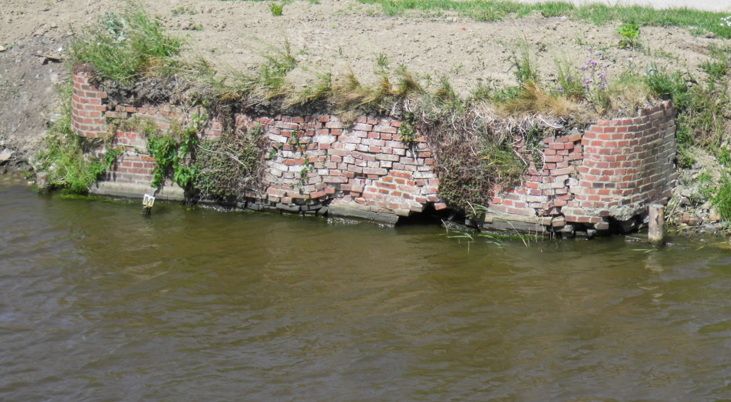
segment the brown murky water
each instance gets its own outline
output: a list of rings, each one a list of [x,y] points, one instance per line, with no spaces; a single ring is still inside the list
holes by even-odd
[[[709,242],[678,242],[663,251],[651,251],[622,239],[544,242],[527,248],[520,242],[492,243],[448,239],[438,227],[420,226],[386,229],[368,224],[335,226],[319,219],[268,214],[220,213],[160,203],[149,220],[141,216],[139,204],[40,197],[20,184],[0,183],[0,400],[173,400],[500,400],[504,401],[607,400],[708,401],[731,397],[731,251]]]

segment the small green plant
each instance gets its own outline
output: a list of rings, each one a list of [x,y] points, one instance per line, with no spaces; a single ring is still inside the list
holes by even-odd
[[[715,81],[719,81],[725,78],[729,70],[729,58],[731,54],[731,50],[719,48],[714,46],[710,47],[711,59],[703,63],[701,67],[708,75],[710,80]]]
[[[388,56],[382,53],[381,53],[377,55],[376,64],[376,71],[381,73],[386,72],[388,71],[390,62],[389,61]]]
[[[582,82],[582,80],[577,69],[573,67],[565,60],[556,60],[558,90],[561,95],[573,100],[580,100],[584,98],[585,94],[585,88]]]
[[[193,115],[192,124],[184,128],[174,124],[169,133],[160,134],[155,130],[149,128],[145,129],[147,137],[149,154],[155,159],[155,166],[151,185],[156,188],[161,188],[164,184],[166,178],[170,176],[174,182],[184,189],[188,189],[195,180],[197,175],[197,168],[192,162],[193,153],[198,141],[198,134],[207,119],[206,115]]]
[[[645,78],[647,84],[654,93],[659,96],[666,99],[672,99],[676,107],[684,107],[687,102],[688,86],[685,77],[678,72],[670,73],[663,69],[653,66],[648,71]]]
[[[706,171],[702,171],[696,179],[698,186],[698,190],[703,200],[708,200],[713,198],[716,191],[713,181],[712,176]]]
[[[398,132],[400,136],[400,141],[412,147],[416,143],[416,139],[417,133],[415,126],[415,118],[413,112],[407,112],[404,117],[399,128]]]
[[[327,101],[332,94],[332,73],[325,73],[319,75],[316,81],[312,84],[306,87],[300,92],[287,99],[286,105],[290,106],[299,105],[303,105],[320,101]]]
[[[269,54],[265,55],[265,62],[259,68],[255,76],[251,77],[240,77],[241,87],[244,92],[254,99],[259,100],[267,100],[286,94],[286,88],[285,87],[287,74],[295,68],[297,64],[297,60],[292,53],[289,42],[285,41],[283,49],[275,51]]]
[[[721,184],[717,192],[712,201],[713,204],[718,211],[723,220],[727,221],[731,220],[731,179],[727,176],[722,179]]]
[[[620,36],[619,47],[625,49],[635,49],[640,47],[639,39],[640,35],[640,29],[639,25],[633,22],[628,22],[623,24],[619,27],[618,32]]]
[[[515,70],[514,73],[518,83],[522,85],[528,83],[537,83],[539,78],[539,74],[533,58],[530,53],[528,46],[524,44],[520,46],[520,51],[515,53],[511,57],[511,61]]]
[[[270,6],[270,10],[273,16],[281,16],[283,15],[284,5],[283,3],[272,3]]]
[[[197,14],[197,11],[193,8],[188,6],[184,6],[182,5],[172,9],[171,12],[173,16],[188,15],[193,15]]]

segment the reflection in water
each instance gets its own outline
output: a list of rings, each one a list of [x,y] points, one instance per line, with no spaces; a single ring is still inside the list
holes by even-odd
[[[664,250],[645,250],[643,244],[627,244],[622,238],[592,241],[551,241],[527,249],[520,243],[497,245],[448,240],[438,228],[422,226],[384,229],[374,225],[329,225],[318,218],[189,210],[177,205],[159,204],[149,219],[143,217],[138,203],[74,200],[38,197],[26,188],[5,183],[0,193],[0,399],[221,400],[241,399],[370,400],[374,399],[563,400],[709,400],[731,396],[731,291],[731,260],[727,249],[679,242]]]

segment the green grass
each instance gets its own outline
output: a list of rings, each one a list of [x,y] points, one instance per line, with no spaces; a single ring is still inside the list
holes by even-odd
[[[707,77],[694,77],[676,72],[668,72],[654,67],[645,77],[645,81],[650,90],[658,97],[671,99],[678,113],[676,120],[677,128],[677,136],[681,167],[689,167],[693,162],[692,158],[688,158],[688,148],[694,146],[701,147],[717,157],[727,159],[729,151],[724,145],[729,127],[727,115],[731,107],[731,94],[729,94],[729,85],[731,81],[729,62],[731,58],[731,49],[711,48],[711,60],[702,65]]]
[[[716,194],[712,200],[713,204],[716,208],[724,221],[731,221],[731,181],[728,177],[724,177],[720,186]]]
[[[114,164],[121,151],[115,149],[107,148],[101,158],[88,153],[88,144],[74,132],[72,127],[71,108],[71,85],[66,85],[61,90],[61,116],[49,129],[42,148],[36,156],[34,163],[34,170],[47,173],[47,184],[49,188],[62,189],[75,194],[86,194],[91,186]]]
[[[91,64],[102,79],[106,78],[122,83],[130,83],[143,74],[147,72],[174,64],[174,57],[179,54],[182,44],[182,40],[167,35],[159,21],[146,13],[142,7],[130,2],[122,14],[107,13],[97,23],[77,37],[71,46],[72,64]]]
[[[722,38],[731,38],[731,27],[722,23],[722,19],[728,15],[723,13],[695,10],[683,8],[657,9],[641,6],[611,6],[600,4],[581,5],[577,6],[563,1],[552,1],[535,4],[526,4],[508,0],[359,0],[363,3],[380,5],[387,15],[398,15],[409,10],[428,12],[437,12],[450,11],[482,21],[495,21],[510,16],[522,17],[535,13],[548,17],[557,16],[566,16],[598,24],[604,24],[612,22],[634,23],[640,26],[676,26],[698,31],[711,32]]]

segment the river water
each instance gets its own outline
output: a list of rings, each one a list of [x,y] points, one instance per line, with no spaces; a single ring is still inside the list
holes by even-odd
[[[265,400],[423,400],[574,401],[607,400],[708,401],[731,397],[731,252],[716,241],[678,241],[660,252],[622,238],[540,242],[530,244],[449,238],[436,226],[412,226],[389,229],[370,224],[329,224],[323,219],[260,213],[224,213],[159,203],[150,219],[142,216],[138,203],[39,196],[19,183],[0,178],[0,311],[0,400],[168,400],[172,401]]]

